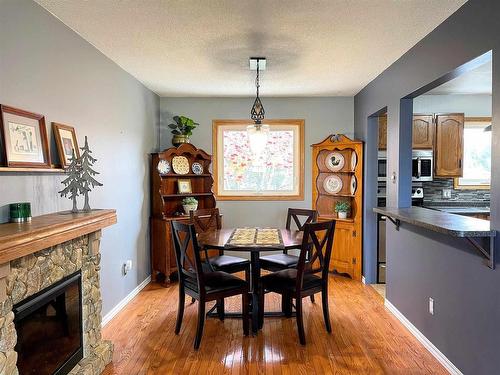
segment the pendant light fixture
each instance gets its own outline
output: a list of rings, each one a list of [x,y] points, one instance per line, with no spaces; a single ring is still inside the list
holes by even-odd
[[[259,96],[260,82],[260,71],[266,69],[266,58],[262,57],[250,57],[250,70],[256,70],[256,78],[255,82],[256,88],[256,97],[251,110],[251,118],[255,124],[247,126],[247,132],[249,140],[250,148],[253,154],[257,156],[263,152],[266,146],[269,132],[269,126],[262,123],[265,117],[265,109]]]

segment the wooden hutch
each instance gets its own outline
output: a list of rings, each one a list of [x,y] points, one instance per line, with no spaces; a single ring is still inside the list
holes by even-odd
[[[151,248],[152,280],[156,282],[158,275],[169,285],[171,275],[177,271],[174,248],[171,238],[170,221],[175,220],[189,220],[189,216],[184,213],[181,200],[187,197],[194,197],[198,202],[198,208],[212,208],[217,205],[212,191],[213,179],[209,170],[212,160],[212,156],[190,144],[186,143],[179,146],[170,148],[158,153],[152,154],[151,165]],[[173,171],[172,160],[176,156],[185,156],[189,163],[189,171],[185,174],[178,174]],[[177,182],[180,179],[190,179],[192,193],[179,194]],[[160,173],[157,166],[162,160],[167,161],[170,168],[167,173]],[[195,162],[200,163],[204,169],[201,174],[193,173],[192,166]]]
[[[350,139],[344,135],[331,135],[321,142],[312,145],[312,207],[318,211],[319,221],[336,220],[336,225],[330,271],[335,271],[341,274],[347,274],[357,280],[361,280],[362,262],[362,218],[363,164],[363,142]],[[349,203],[351,208],[346,219],[340,219],[335,212],[335,204],[340,201],[345,201]]]

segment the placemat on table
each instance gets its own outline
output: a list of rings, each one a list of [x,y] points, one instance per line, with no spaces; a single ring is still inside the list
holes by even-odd
[[[236,228],[231,234],[225,246],[226,247],[263,247],[284,248],[284,246],[280,229],[270,228]]]

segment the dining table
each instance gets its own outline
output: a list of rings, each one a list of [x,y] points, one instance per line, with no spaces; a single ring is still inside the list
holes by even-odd
[[[251,311],[252,331],[255,335],[259,329],[259,282],[261,270],[260,265],[260,256],[261,252],[275,252],[300,248],[302,243],[302,236],[303,232],[295,230],[279,229],[282,240],[280,244],[267,244],[264,246],[246,244],[227,246],[229,241],[236,228],[225,228],[217,230],[211,230],[198,234],[198,242],[201,248],[237,252],[243,252],[250,255],[251,269],[250,277]],[[266,313],[267,316],[284,315],[280,313]],[[232,314],[240,318],[241,314]],[[227,317],[232,315],[226,314]]]

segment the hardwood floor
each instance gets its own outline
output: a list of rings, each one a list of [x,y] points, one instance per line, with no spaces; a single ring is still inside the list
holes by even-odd
[[[263,330],[255,337],[243,337],[241,320],[227,319],[223,322],[212,318],[207,319],[201,347],[197,353],[193,349],[197,309],[196,303],[191,306],[190,297],[186,299],[185,315],[180,335],[176,336],[174,330],[177,307],[177,285],[173,284],[170,288],[164,288],[156,284],[150,284],[104,328],[103,336],[115,343],[113,362],[105,368],[104,374],[238,374],[243,373],[262,374],[447,374],[445,370],[407,330],[384,308],[381,296],[372,288],[346,278],[331,275],[329,292],[332,334],[328,335],[324,327],[320,297],[314,305],[308,300],[304,302],[304,317],[307,346],[299,346],[295,318],[266,318]],[[266,310],[280,310],[279,296],[270,293],[266,298]],[[239,310],[241,301],[238,297],[226,301],[226,310]]]

